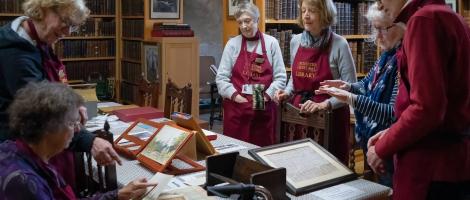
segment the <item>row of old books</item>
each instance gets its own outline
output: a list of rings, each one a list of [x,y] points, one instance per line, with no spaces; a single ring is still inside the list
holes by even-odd
[[[134,38],[143,38],[144,36],[144,20],[140,19],[123,19],[122,24],[122,33],[123,37]]]
[[[122,16],[144,16],[144,1],[142,0],[122,0]]]
[[[356,72],[363,75],[368,73],[375,63],[377,59],[377,48],[375,44],[371,42],[361,41],[349,41],[349,46],[351,50],[352,55],[355,62],[356,68]]]
[[[124,40],[123,41],[123,58],[135,61],[141,61],[141,52],[142,44],[140,41]]]
[[[298,15],[299,17],[298,1],[296,0],[266,0],[265,2],[265,6],[266,18],[269,19],[283,20],[288,19],[296,19]]]
[[[14,13],[18,14],[23,13],[22,9],[22,5],[25,0],[0,0],[0,13],[5,13],[14,14]]]
[[[93,76],[99,75],[103,79],[110,77],[114,77],[115,71],[115,60],[99,60],[97,61],[89,61],[69,62],[65,62],[66,69],[67,75],[69,80],[83,80],[88,81],[95,78]]]
[[[463,9],[462,14],[462,15],[469,26],[470,26],[470,10],[467,10]]]
[[[194,36],[194,32],[191,28],[189,24],[173,24],[159,23],[155,23],[153,27],[153,29],[151,33],[152,37],[192,37]]]
[[[369,6],[374,2],[363,2],[357,3],[357,7],[351,3],[347,2],[335,2],[337,9],[338,14],[336,24],[332,28],[335,33],[342,35],[364,35],[371,34],[372,30],[371,23],[367,20],[366,16]]]
[[[290,41],[292,37],[292,30],[284,30],[272,29],[268,29],[266,33],[274,37],[278,40],[281,50],[283,57],[284,63],[289,64],[287,63],[291,63],[290,58]]]
[[[80,27],[78,31],[72,33],[71,36],[83,36],[87,37],[94,36],[115,36],[116,30],[115,23],[114,19],[108,20],[103,20],[103,18],[91,18],[87,20],[86,20],[84,24]]]
[[[97,57],[110,57],[115,56],[115,40],[62,40],[57,43],[55,50],[59,58],[76,58]]]
[[[354,9],[351,3],[347,2],[334,2],[335,5],[337,9],[336,25],[335,23],[332,27],[332,30],[336,33],[342,35],[352,35],[355,33],[354,28],[354,16],[353,18],[354,13]]]
[[[92,15],[113,15],[115,14],[116,2],[115,0],[90,0],[86,1],[86,3],[87,7],[90,9]]]
[[[142,73],[141,65],[138,63],[129,62],[123,61],[121,64],[121,69],[122,79],[132,83],[138,83]]]
[[[136,102],[138,93],[138,89],[137,85],[130,83],[126,81],[122,81],[121,84],[121,99],[126,102]]]

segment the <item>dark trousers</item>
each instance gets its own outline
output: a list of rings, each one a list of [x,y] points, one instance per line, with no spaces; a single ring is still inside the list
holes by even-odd
[[[429,188],[428,194],[427,196],[427,200],[451,200],[449,199],[456,200],[470,200],[470,181],[465,181],[467,182],[455,182],[457,183],[449,182],[432,182]]]

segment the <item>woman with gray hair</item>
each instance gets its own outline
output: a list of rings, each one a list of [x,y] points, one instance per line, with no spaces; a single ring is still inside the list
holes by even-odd
[[[85,0],[26,0],[23,4],[24,16],[18,17],[10,23],[0,28],[0,125],[0,142],[9,139],[14,139],[13,135],[9,134],[8,117],[6,110],[11,103],[16,92],[30,82],[37,82],[45,80],[65,83],[67,79],[65,67],[59,59],[53,52],[52,45],[62,37],[70,35],[71,32],[76,31],[89,15],[90,11],[85,5]],[[109,142],[81,129],[79,134],[75,134],[71,146],[70,150],[79,151],[86,151],[90,152],[98,163],[106,165],[115,163],[114,161],[120,162],[119,158]],[[67,150],[51,159],[59,172],[65,178],[68,183],[73,185],[75,182],[75,174],[73,171],[74,162],[73,153]],[[81,106],[80,111],[82,125],[86,120],[86,108]]]
[[[13,141],[9,140],[0,144],[0,193],[0,197],[7,199],[76,199],[70,185],[66,183],[49,162],[50,158],[60,153],[70,145],[74,132],[80,128],[80,116],[78,110],[83,103],[83,99],[70,88],[64,84],[44,82],[31,83],[18,91],[8,111],[10,118],[10,126],[17,139]],[[102,194],[95,194],[91,199],[132,199],[139,198],[145,193],[148,186],[155,186],[157,183],[147,183],[144,177],[131,182],[121,189]]]
[[[224,134],[241,140],[261,146],[273,145],[275,141],[276,109],[276,104],[272,101],[275,91],[285,87],[286,77],[285,68],[280,47],[277,40],[273,37],[262,33],[258,30],[259,14],[258,8],[253,3],[240,3],[235,12],[235,17],[238,23],[241,34],[229,40],[226,45],[223,53],[217,74],[216,79],[219,94],[224,98],[223,104],[224,114]]]
[[[356,129],[355,127],[356,141],[360,144],[365,156],[367,152],[367,143],[370,137],[391,126],[394,121],[394,106],[397,93],[399,80],[397,66],[397,57],[396,52],[400,45],[404,34],[404,29],[394,24],[392,19],[382,11],[378,9],[378,4],[376,3],[370,6],[366,16],[374,28],[374,34],[372,37],[375,41],[379,45],[383,52],[378,59],[365,78],[358,82],[352,84],[341,80],[327,80],[321,83],[322,86],[317,93],[328,94],[339,100],[349,104],[354,110],[356,118]],[[379,176],[379,182],[383,184],[392,187],[393,162],[390,159],[386,164],[384,173]]]
[[[305,30],[300,34],[293,36],[290,44],[292,73],[286,88],[276,92],[275,100],[279,102],[291,98],[290,103],[294,106],[299,107],[301,113],[312,113],[322,110],[332,109],[336,126],[335,137],[331,139],[334,140],[337,145],[331,148],[332,153],[344,163],[347,164],[349,159],[348,155],[349,121],[349,107],[332,96],[330,99],[328,95],[315,95],[314,91],[319,88],[321,81],[332,79],[339,79],[348,82],[356,82],[356,76],[355,67],[351,52],[348,43],[345,38],[332,32],[331,27],[336,22],[336,8],[332,0],[299,0],[299,9],[301,14],[298,19],[299,25]],[[304,135],[314,135],[314,131],[310,128],[293,124],[289,124],[289,129],[294,130],[295,134],[294,139],[300,138]]]

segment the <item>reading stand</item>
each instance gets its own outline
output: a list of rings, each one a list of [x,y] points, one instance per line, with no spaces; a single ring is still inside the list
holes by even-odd
[[[213,186],[224,182],[233,183],[240,183],[260,185],[267,189],[276,200],[286,200],[290,199],[286,194],[286,168],[273,168],[247,158],[240,156],[238,152],[231,152],[207,157],[206,182],[206,186]]]

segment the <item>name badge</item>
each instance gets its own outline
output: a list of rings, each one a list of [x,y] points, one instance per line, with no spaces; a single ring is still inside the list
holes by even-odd
[[[260,64],[264,63],[264,58],[256,58],[255,61],[255,63]]]
[[[252,95],[253,93],[253,88],[251,84],[244,84],[242,87],[242,92],[243,94],[247,94]]]

